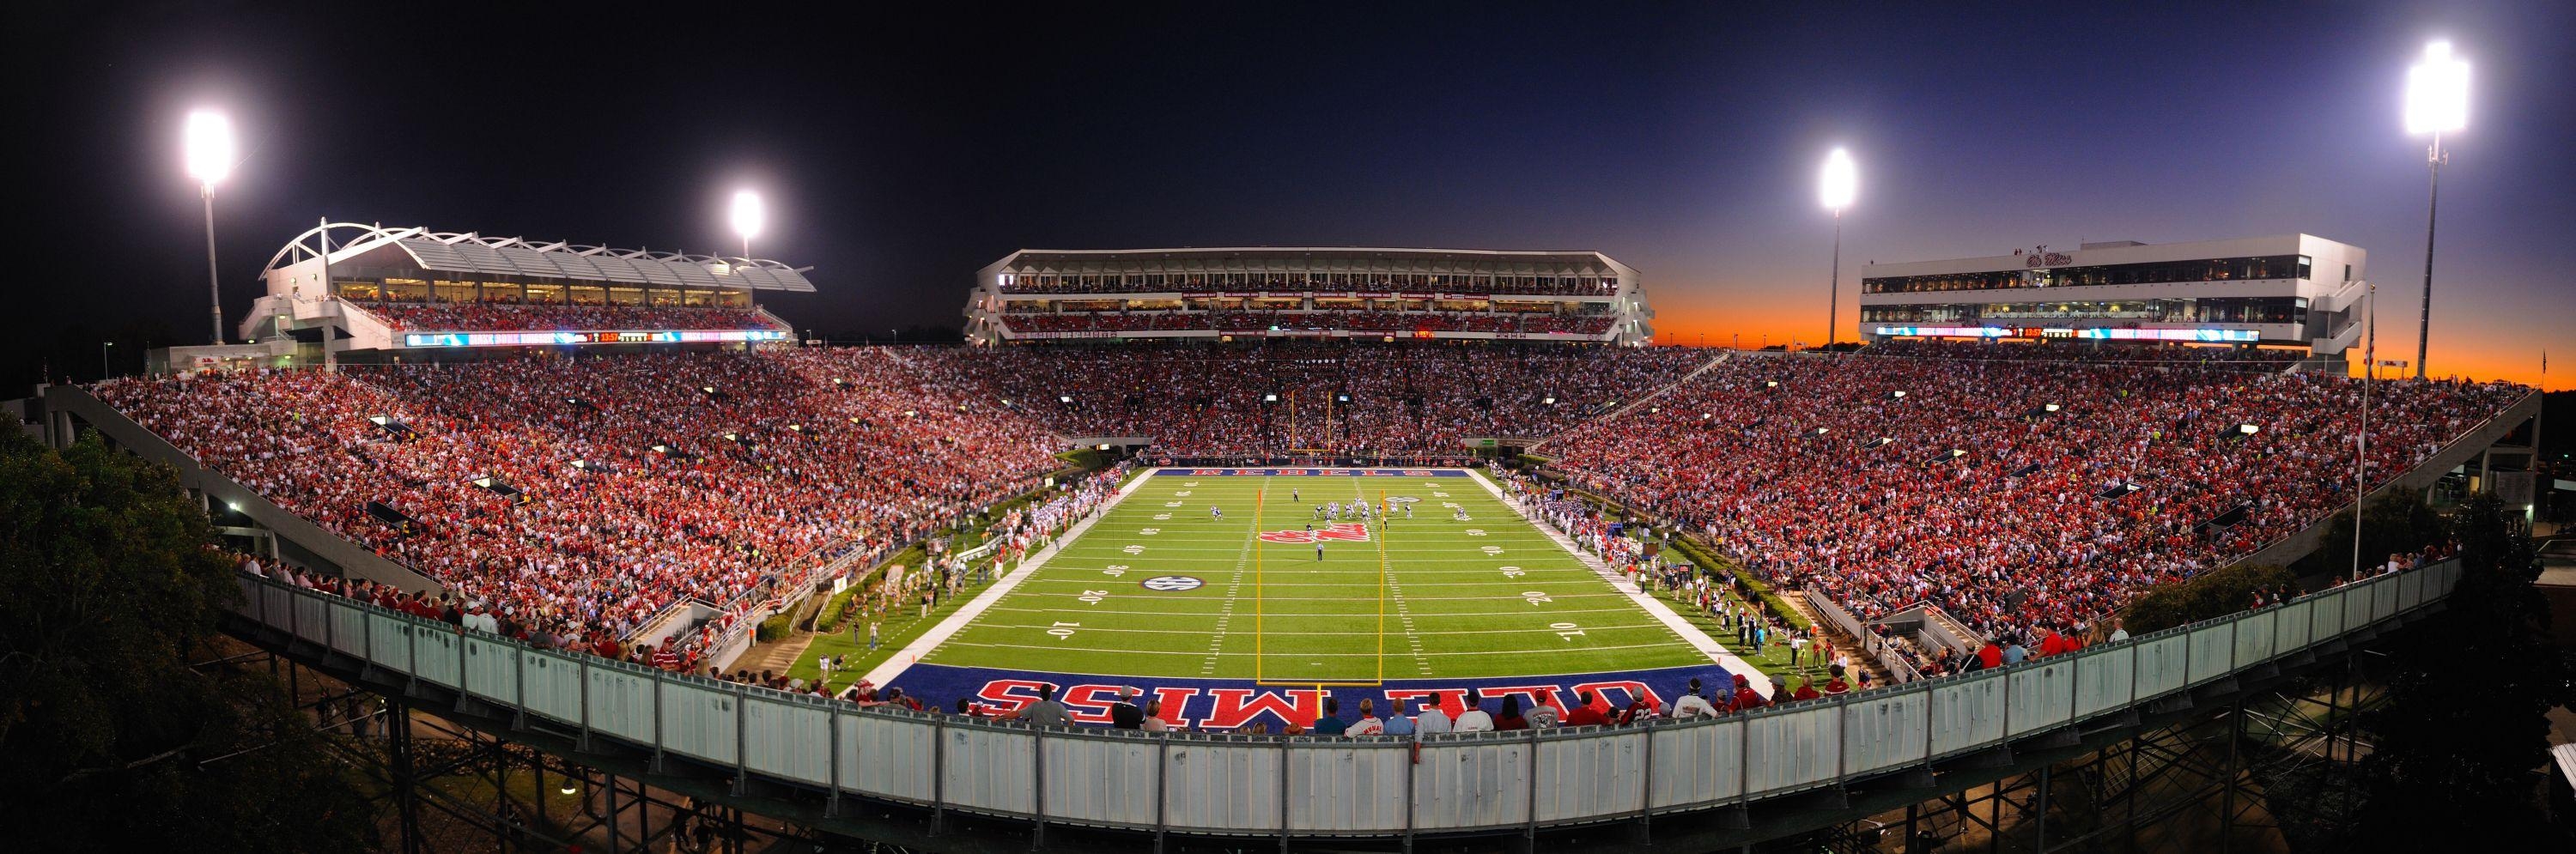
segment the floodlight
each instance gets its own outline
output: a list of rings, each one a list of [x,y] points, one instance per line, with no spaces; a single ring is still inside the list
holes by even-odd
[[[1824,207],[1838,214],[1851,205],[1856,195],[1857,176],[1855,163],[1844,149],[1837,148],[1830,153],[1824,165],[1820,180],[1820,199]]]
[[[904,411],[904,415],[908,418],[917,417],[917,412],[914,410],[908,409]]]
[[[2261,429],[2259,425],[2251,423],[2244,423],[2237,426],[2239,434],[2249,436],[2258,433]]]
[[[730,442],[734,442],[738,443],[741,441],[738,433],[729,431],[722,434],[722,438]]]
[[[2411,134],[2433,133],[2438,134],[2460,130],[2465,127],[2468,102],[2469,65],[2453,56],[2450,42],[2435,41],[2427,45],[2423,60],[2409,68],[2404,115],[2407,131]]]
[[[1268,403],[1274,403],[1278,401],[1278,395],[1274,393],[1266,393],[1263,398],[1263,402]]]
[[[749,240],[760,232],[765,223],[765,210],[759,195],[749,190],[740,190],[735,193],[732,199],[730,218],[733,229],[743,239],[745,258],[749,257]]]
[[[1072,397],[1068,395],[1060,395],[1059,398],[1060,402],[1068,405],[1074,402]]]
[[[582,470],[587,470],[589,466],[588,461],[581,459],[577,459],[570,462],[571,467]]]
[[[242,506],[237,502],[228,502],[228,507],[235,512],[239,512],[242,510]]]
[[[1766,388],[1775,388],[1779,385],[1778,381],[1774,380],[1765,382]]]
[[[1556,404],[1557,398],[1553,396],[1547,396],[1542,399],[1542,404],[1552,406]]]
[[[1650,407],[1650,414],[1659,414],[1660,410],[1659,406],[1654,407]]]
[[[2062,405],[2055,403],[2050,403],[2043,406],[2044,412],[2054,413],[2060,411]]]
[[[232,126],[224,113],[200,108],[187,116],[183,133],[186,169],[189,176],[197,181],[208,191],[227,177],[238,156]]]
[[[1907,396],[1907,392],[1900,390],[1890,392],[1891,399],[1902,399]]]

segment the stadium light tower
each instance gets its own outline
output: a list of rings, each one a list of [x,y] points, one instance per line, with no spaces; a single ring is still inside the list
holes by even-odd
[[[2465,128],[2469,91],[2467,63],[2453,57],[2450,42],[2437,40],[2427,45],[2423,59],[2409,69],[2404,115],[2409,134],[2432,134],[2427,156],[2430,175],[2426,260],[2419,323],[2419,348],[2416,363],[2416,379],[2424,379],[2426,374],[2436,214],[2438,209],[2438,172],[2447,155],[2441,147],[2442,134]]]
[[[1843,212],[1852,202],[1856,194],[1857,177],[1854,162],[1844,149],[1838,148],[1830,153],[1824,165],[1820,180],[1820,199],[1823,205],[1833,212],[1835,224],[1831,277],[1829,281],[1829,310],[1827,342],[1829,346],[1837,341],[1839,268],[1840,218]]]
[[[765,225],[765,210],[760,197],[751,190],[739,190],[733,195],[730,212],[731,225],[741,238],[743,245],[743,256],[747,261],[750,257],[750,241]]]
[[[200,184],[203,204],[210,286],[212,344],[221,345],[224,341],[211,202],[213,187],[228,176],[238,157],[231,123],[224,113],[201,108],[189,114],[184,124],[183,139],[186,172]]]

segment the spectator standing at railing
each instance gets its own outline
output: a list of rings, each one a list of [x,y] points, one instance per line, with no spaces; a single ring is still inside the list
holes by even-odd
[[[1600,703],[1597,693],[1588,691],[1580,694],[1578,698],[1580,704],[1569,710],[1563,718],[1563,725],[1567,727],[1594,726],[1605,725],[1609,722],[1599,707]]]
[[[1136,688],[1123,686],[1118,691],[1119,699],[1109,708],[1113,729],[1138,730],[1143,728],[1145,714],[1133,701],[1137,694]]]
[[[1424,705],[1422,709],[1414,718],[1414,725],[1418,732],[1423,735],[1444,734],[1453,731],[1452,721],[1449,715],[1435,703]]]
[[[1054,686],[1041,684],[1037,688],[1038,700],[1027,703],[1017,710],[1005,716],[1004,719],[1024,721],[1034,726],[1045,727],[1065,727],[1071,725],[1070,715],[1065,706],[1053,699]]]
[[[1674,703],[1673,719],[1684,720],[1700,717],[1714,717],[1718,711],[1702,695],[1703,687],[1699,677],[1691,677],[1686,694]]]
[[[1475,689],[1469,689],[1465,695],[1465,706],[1454,721],[1454,730],[1458,732],[1486,732],[1495,730],[1495,719],[1481,708],[1482,695]]]
[[[1770,702],[1754,689],[1747,675],[1738,673],[1733,675],[1735,690],[1729,707],[1730,711],[1741,712],[1750,711],[1769,706]]]
[[[1354,737],[1371,736],[1383,734],[1385,730],[1385,723],[1374,714],[1372,699],[1362,698],[1358,710],[1358,717],[1349,725],[1343,734]]]
[[[1527,712],[1527,717],[1532,728],[1537,729],[1553,728],[1558,725],[1563,716],[1563,712],[1558,706],[1554,691],[1550,690],[1541,694],[1538,700]]]
[[[1382,728],[1383,734],[1397,736],[1411,736],[1417,734],[1417,727],[1414,719],[1403,714],[1400,704],[1390,700],[1390,713],[1383,719]]]
[[[1323,715],[1314,722],[1312,732],[1319,736],[1340,736],[1345,734],[1349,727],[1347,722],[1338,717],[1338,699],[1328,696],[1323,699],[1322,704]]]

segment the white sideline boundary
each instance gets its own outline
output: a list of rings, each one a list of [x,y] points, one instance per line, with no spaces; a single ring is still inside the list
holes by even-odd
[[[861,677],[865,681],[881,686],[888,684],[917,661],[918,657],[943,644],[1051,560],[1064,543],[1075,541],[1161,471],[1162,466],[1141,470],[1110,500],[1057,537],[1045,548],[1031,556],[1016,569],[1000,578],[969,602]]]
[[[1631,589],[1621,575],[1610,570],[1601,558],[1583,550],[1544,518],[1524,516],[1526,521],[1599,575],[1613,590],[1626,597],[1732,675],[1744,675],[1758,692],[1767,698],[1773,693],[1769,677],[1680,616],[1662,601],[1644,592],[1642,588]],[[1467,468],[1468,475],[1508,509],[1517,513],[1518,509],[1502,491],[1479,471]]]

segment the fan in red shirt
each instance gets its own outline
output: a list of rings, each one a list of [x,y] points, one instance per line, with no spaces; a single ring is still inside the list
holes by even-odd
[[[1601,709],[1603,703],[1595,692],[1586,692],[1581,695],[1582,704],[1571,709],[1563,718],[1563,725],[1568,727],[1605,725],[1607,720]]]

